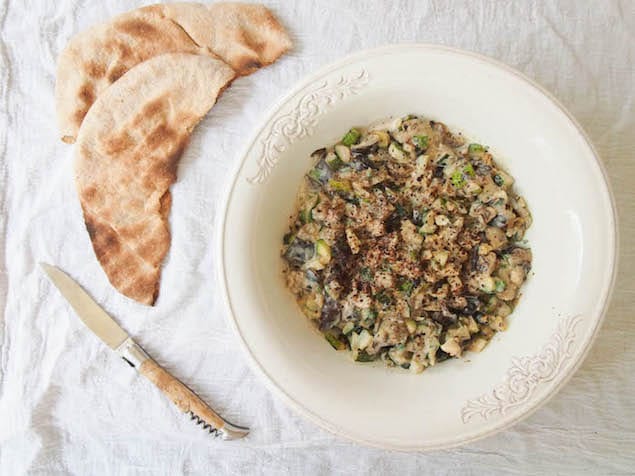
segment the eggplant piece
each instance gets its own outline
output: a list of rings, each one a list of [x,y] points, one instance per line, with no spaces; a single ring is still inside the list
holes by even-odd
[[[419,227],[423,226],[426,220],[428,214],[428,210],[424,208],[425,209],[421,210],[413,209],[412,214],[412,220],[411,220],[415,225]]]
[[[349,164],[350,167],[354,170],[358,172],[369,169],[370,168],[366,162],[362,159],[354,158]]]
[[[306,272],[306,280],[312,283],[319,283],[319,277],[317,273],[313,270],[312,269],[308,269]]]
[[[323,156],[309,172],[308,176],[315,182],[319,185],[323,186],[328,183],[331,178],[333,174],[332,170],[326,162]]]
[[[476,175],[482,176],[486,176],[491,174],[492,168],[491,166],[487,165],[481,161],[477,160],[474,160],[473,162]]]
[[[297,238],[295,238],[290,244],[284,254],[284,258],[292,265],[297,266],[301,266],[314,257],[315,251],[315,247],[313,243]]]
[[[474,272],[478,270],[477,269],[479,261],[479,246],[477,245],[472,248],[470,255],[470,270]]]
[[[339,305],[337,301],[333,299],[329,296],[326,296],[321,312],[320,318],[319,325],[320,330],[324,331],[329,329],[333,327],[339,320],[341,316],[341,310]]]
[[[327,152],[326,148],[320,148],[311,153],[310,158],[315,162],[319,161],[321,159],[326,157]]]
[[[480,307],[480,302],[477,296],[463,296],[467,299],[467,304],[464,308],[460,310],[460,313],[464,315],[473,316],[477,313]]]
[[[437,311],[431,312],[430,316],[433,320],[437,322],[446,328],[457,323],[458,321],[458,315],[452,312],[443,304],[441,312]]]
[[[502,215],[498,215],[492,219],[489,223],[489,225],[495,227],[500,228],[504,228],[507,224],[507,218]]]
[[[399,213],[395,211],[386,219],[384,223],[385,227],[387,233],[391,233],[400,230],[402,218]]]
[[[368,154],[353,151],[352,155],[352,159],[349,165],[352,168],[357,171],[368,169],[378,169],[379,167],[372,159]]]
[[[449,354],[440,349],[439,349],[436,354],[436,362],[439,363],[449,359],[453,357],[449,355]]]

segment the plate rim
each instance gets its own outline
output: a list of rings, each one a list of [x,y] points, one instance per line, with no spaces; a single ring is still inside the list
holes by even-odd
[[[323,66],[301,78],[260,117],[254,130],[243,148],[226,185],[220,205],[222,210],[217,219],[217,255],[219,259],[217,271],[222,287],[223,300],[228,311],[224,317],[235,334],[251,368],[270,391],[296,412],[318,426],[343,439],[367,446],[383,449],[409,452],[432,451],[457,447],[479,440],[503,431],[526,419],[557,395],[579,369],[588,356],[606,316],[613,293],[618,269],[619,243],[619,229],[616,202],[607,171],[599,153],[582,127],[575,118],[557,98],[536,81],[503,62],[485,55],[468,50],[434,43],[404,42],[371,48],[349,54]],[[253,353],[247,344],[238,326],[230,296],[226,271],[225,232],[229,209],[241,171],[245,165],[248,154],[261,134],[275,115],[296,95],[309,85],[336,70],[369,57],[382,55],[400,49],[419,49],[466,57],[483,62],[517,78],[547,98],[569,121],[592,153],[606,189],[611,210],[610,219],[613,225],[609,237],[612,242],[610,266],[611,275],[602,299],[601,310],[594,323],[588,338],[582,342],[583,348],[578,357],[552,388],[543,396],[537,399],[515,417],[466,438],[458,438],[437,444],[411,445],[396,444],[352,436],[337,426],[326,421],[290,396],[285,390],[276,383]]]

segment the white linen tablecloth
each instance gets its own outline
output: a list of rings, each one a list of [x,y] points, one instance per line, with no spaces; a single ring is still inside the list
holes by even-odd
[[[73,182],[73,148],[58,140],[53,97],[56,58],[71,35],[97,22],[148,2],[129,0],[0,0],[0,303],[4,310],[0,322],[0,474],[309,474],[635,474],[635,158],[635,2],[623,1],[324,1],[290,0],[268,3],[294,36],[295,49],[274,65],[233,83],[195,132],[179,168],[171,217],[172,245],[165,265],[157,307],[149,308],[131,302],[113,291],[96,260],[83,224]],[[495,436],[454,450],[409,454],[361,447],[331,435],[288,410],[250,370],[229,327],[215,269],[218,263],[215,225],[223,192],[246,141],[272,104],[303,76],[347,53],[383,44],[415,41],[450,45],[486,54],[519,69],[554,93],[578,119],[596,145],[608,169],[618,205],[621,231],[620,272],[606,322],[586,362],[564,390],[527,420]],[[56,263],[80,281],[156,359],[185,381],[232,421],[253,427],[249,439],[229,444],[208,438],[154,389],[89,333],[36,266],[39,261]]]

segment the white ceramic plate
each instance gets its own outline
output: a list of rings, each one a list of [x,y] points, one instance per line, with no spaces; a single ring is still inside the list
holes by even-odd
[[[237,336],[254,364],[272,388],[299,412],[332,432],[366,444],[399,449],[431,449],[457,445],[485,436],[521,420],[551,397],[581,364],[599,328],[613,282],[616,251],[616,221],[612,199],[601,163],[581,128],[554,98],[517,72],[490,59],[470,53],[433,45],[401,45],[361,52],[325,68],[300,83],[269,115],[247,148],[229,194],[222,229],[222,276]],[[490,146],[499,162],[516,178],[517,189],[526,199],[535,220],[527,235],[533,251],[533,270],[506,332],[499,333],[482,353],[468,353],[466,359],[446,361],[418,375],[391,369],[354,363],[343,353],[336,353],[310,325],[285,288],[281,275],[280,246],[301,177],[309,168],[311,151],[334,142],[353,125],[365,125],[386,116],[421,113],[461,131],[469,138]]]

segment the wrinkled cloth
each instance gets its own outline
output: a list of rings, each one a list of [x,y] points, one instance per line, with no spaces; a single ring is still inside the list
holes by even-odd
[[[0,387],[0,474],[289,474],[632,474],[635,469],[635,311],[635,92],[635,3],[629,0],[583,1],[323,1],[289,0],[268,3],[294,37],[295,50],[270,67],[236,80],[197,128],[179,166],[171,216],[172,244],[164,267],[158,303],[152,308],[139,305],[114,292],[96,260],[83,223],[73,181],[73,147],[60,142],[55,120],[54,89],[56,58],[71,35],[104,19],[148,2],[129,0],[90,1],[86,0],[0,0]],[[332,435],[292,412],[264,386],[248,365],[228,322],[217,274],[218,218],[230,177],[248,139],[269,108],[302,77],[348,53],[383,44],[415,41],[450,45],[482,53],[509,64],[541,83],[565,104],[589,134],[609,171],[620,216],[620,269],[611,305],[598,339],[581,369],[558,395],[529,418],[502,433],[457,449],[411,454],[362,447]],[[232,421],[252,427],[248,440],[229,443],[211,439],[178,412],[160,393],[89,333],[37,267],[38,262],[54,263],[71,273],[153,356]]]

